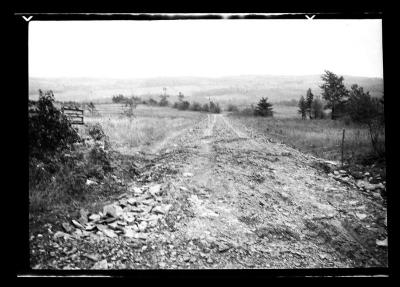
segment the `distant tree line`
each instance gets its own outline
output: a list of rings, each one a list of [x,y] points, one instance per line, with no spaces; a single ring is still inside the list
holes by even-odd
[[[178,98],[178,102],[175,102],[172,107],[177,109],[180,110],[187,110],[205,112],[216,113],[220,113],[221,109],[218,103],[214,103],[214,102],[210,100],[209,103],[206,103],[202,105],[198,102],[194,102],[190,103],[190,102],[184,99],[184,95],[181,93],[179,93]]]
[[[252,116],[269,117],[273,117],[274,112],[273,111],[273,107],[272,103],[268,102],[268,98],[266,98],[262,97],[259,101],[255,107],[253,103],[248,107],[239,110],[238,107],[232,104],[228,104],[227,111],[231,112],[237,115],[244,116]]]

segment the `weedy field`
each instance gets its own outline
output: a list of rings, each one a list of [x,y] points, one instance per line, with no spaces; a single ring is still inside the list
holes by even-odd
[[[333,121],[329,119],[302,120],[300,116],[297,112],[298,108],[294,107],[276,105],[274,108],[274,117],[270,118],[231,115],[232,118],[237,120],[248,128],[276,139],[290,146],[298,149],[304,152],[311,153],[319,157],[331,160],[341,160],[341,147],[343,132],[345,129],[344,150],[344,158],[349,161],[358,158],[365,158],[372,154],[372,147],[369,133],[367,128],[351,123],[347,123],[343,120],[339,120]],[[384,146],[385,136],[383,130],[380,139],[380,144]]]
[[[111,145],[120,152],[126,154],[139,151],[152,151],[161,144],[163,140],[172,136],[191,126],[201,118],[206,115],[198,112],[186,111],[180,111],[167,107],[153,107],[141,105],[134,109],[132,117],[128,117],[123,114],[124,109],[123,105],[111,104],[96,105],[99,114],[92,116],[86,116],[85,121],[90,124],[99,123],[102,127],[105,133],[109,138]]]

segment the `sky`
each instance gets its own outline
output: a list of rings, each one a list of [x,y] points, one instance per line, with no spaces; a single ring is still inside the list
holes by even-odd
[[[111,78],[138,78],[188,76],[215,77],[235,75],[309,75],[322,74],[326,69],[340,75],[375,77],[383,77],[382,48],[382,20],[242,20],[235,20],[110,21],[29,21],[29,77],[88,77]]]

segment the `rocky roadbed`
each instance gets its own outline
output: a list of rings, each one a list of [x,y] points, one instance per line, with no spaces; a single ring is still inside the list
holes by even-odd
[[[249,131],[236,120],[228,119],[223,115],[208,115],[206,119],[160,145],[152,155],[146,155],[148,162],[139,179],[130,183],[125,193],[105,204],[101,212],[91,213],[84,209],[80,210],[80,216],[68,222],[63,222],[56,226],[46,225],[46,232],[31,235],[31,264],[34,269],[130,269],[243,268],[320,268],[343,267],[387,267],[387,223],[385,201],[381,195],[385,190],[385,181],[378,181],[367,173],[355,176],[339,168],[336,163],[323,161]]]

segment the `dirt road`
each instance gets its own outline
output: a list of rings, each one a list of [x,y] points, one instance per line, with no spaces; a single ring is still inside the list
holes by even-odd
[[[130,240],[122,236],[109,238],[105,236],[96,239],[95,234],[72,241],[50,245],[64,248],[63,254],[71,254],[70,248],[79,253],[74,260],[55,258],[53,268],[92,268],[94,263],[90,260],[78,259],[94,253],[96,258],[105,260],[108,269],[189,268],[310,268],[351,267],[387,267],[387,247],[377,246],[376,241],[386,235],[383,222],[386,214],[381,198],[374,198],[362,192],[349,183],[341,182],[316,167],[316,159],[279,143],[273,142],[264,137],[257,135],[226,115],[210,115],[182,133],[177,133],[150,149],[153,154],[153,166],[146,168],[146,184],[160,183],[163,191],[162,202],[171,206],[161,223],[149,233],[146,233],[145,241]],[[156,173],[160,176],[156,178],[149,175]]]
[[[375,246],[376,232],[373,225],[383,218],[385,210],[376,205],[376,201],[366,197],[360,191],[340,183],[312,166],[314,159],[284,145],[249,137],[244,127],[222,115],[208,115],[207,120],[172,141],[172,149],[180,149],[189,151],[190,156],[175,158],[177,165],[181,164],[181,174],[168,182],[168,195],[174,207],[169,216],[172,227],[169,231],[162,231],[166,238],[172,238],[174,246],[190,243],[187,250],[189,261],[187,266],[210,267],[210,263],[215,268],[273,268],[386,266],[385,250]],[[356,216],[367,209],[367,217],[361,220]],[[213,255],[203,255],[211,250]],[[375,210],[376,214],[370,214],[371,210]],[[199,258],[198,253],[204,254]]]

